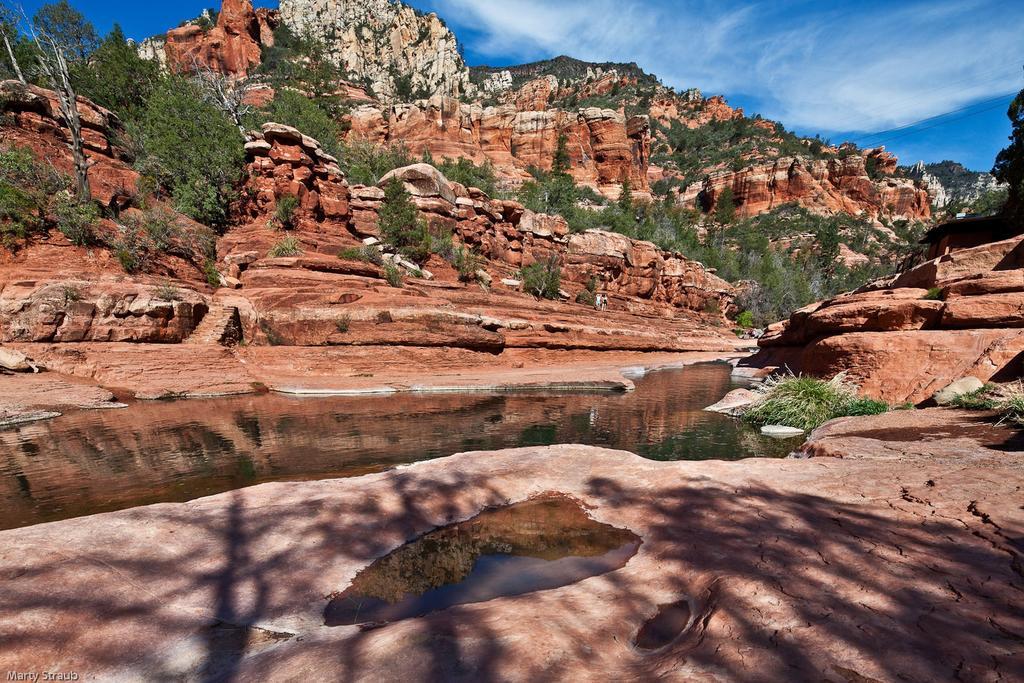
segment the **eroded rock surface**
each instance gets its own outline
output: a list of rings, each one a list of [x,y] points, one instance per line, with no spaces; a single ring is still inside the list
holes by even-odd
[[[84,676],[194,679],[229,675],[239,680],[400,678],[404,680],[470,679],[535,680],[543,675],[588,680],[667,678],[671,680],[1011,680],[1024,675],[1019,639],[1024,619],[1016,606],[1022,588],[1019,495],[1024,482],[1021,454],[1009,442],[927,454],[914,449],[924,430],[941,431],[952,426],[928,411],[925,424],[888,440],[886,457],[845,447],[845,458],[774,461],[656,463],[622,452],[572,446],[465,454],[358,479],[265,485],[184,504],[160,505],[0,533],[0,573],[4,578],[0,666],[16,670],[73,666]],[[622,569],[564,587],[458,607],[370,630],[323,626],[325,604],[371,562],[433,528],[473,517],[482,510],[547,493],[561,493],[581,500],[594,520],[640,535],[641,549]],[[677,633],[659,633],[657,650],[631,645],[668,606],[686,604],[691,619],[661,619]],[[888,426],[863,418],[842,423],[843,430],[869,436]],[[965,463],[985,477],[963,477]]]

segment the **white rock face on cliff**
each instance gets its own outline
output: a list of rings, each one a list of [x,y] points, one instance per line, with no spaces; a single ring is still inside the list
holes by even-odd
[[[465,91],[469,81],[469,73],[459,52],[455,36],[435,14],[418,14],[413,8],[391,0],[280,0],[280,19],[298,35],[307,35],[323,41],[335,62],[347,70],[354,81],[365,81],[377,97],[387,100],[432,96],[438,94],[456,96]]]
[[[971,205],[987,193],[1004,187],[990,173],[969,171],[959,164],[951,162],[943,162],[939,164],[928,165],[920,161],[908,169],[907,176],[921,182],[927,187],[933,206],[940,209],[952,204]]]

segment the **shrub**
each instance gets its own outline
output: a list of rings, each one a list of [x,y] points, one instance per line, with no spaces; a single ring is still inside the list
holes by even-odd
[[[272,327],[266,320],[260,321],[258,326],[261,332],[266,336],[268,344],[271,346],[276,346],[285,345],[285,340]]]
[[[339,155],[340,165],[352,184],[375,185],[385,175],[392,170],[412,164],[414,160],[404,145],[394,144],[387,146],[379,146],[364,140],[356,139],[344,144]]]
[[[119,225],[117,236],[110,242],[110,246],[124,271],[128,273],[135,273],[144,269],[149,257],[145,235],[137,225],[129,224]]]
[[[78,302],[83,298],[80,289],[74,285],[63,285],[61,289],[63,304],[65,307],[72,303]]]
[[[480,268],[481,260],[477,254],[465,246],[457,246],[453,248],[451,257],[448,260],[456,270],[460,281],[465,282],[471,282],[477,279],[477,272]]]
[[[926,294],[923,298],[925,300],[932,300],[939,301],[943,299],[943,289],[940,287],[933,287],[928,290]]]
[[[157,288],[154,295],[159,299],[168,302],[181,300],[181,292],[169,282],[162,282]]]
[[[754,315],[751,311],[746,310],[737,315],[736,322],[737,326],[743,329],[752,329],[755,325]]]
[[[206,260],[203,265],[203,273],[206,280],[209,285],[215,288],[220,287],[221,283],[221,276],[216,266],[216,262],[211,258]]]
[[[92,242],[94,238],[93,228],[100,215],[96,206],[91,202],[81,203],[69,192],[61,192],[54,199],[52,210],[58,228],[75,246],[86,246]]]
[[[288,236],[273,246],[268,253],[269,258],[291,257],[296,256],[302,253],[301,244],[298,239],[293,236]]]
[[[979,389],[959,395],[953,398],[950,404],[953,407],[970,410],[994,410],[998,408],[999,402],[995,392],[996,386],[989,384]]]
[[[337,319],[335,322],[336,329],[341,333],[346,333],[349,331],[351,323],[351,316],[346,315]]]
[[[743,415],[745,420],[752,423],[789,426],[810,431],[833,419],[849,415],[871,415],[886,412],[890,407],[882,402],[858,398],[856,394],[856,387],[846,382],[844,375],[840,374],[828,381],[807,377],[790,375],[769,378],[757,390],[760,399]]]
[[[538,298],[542,298],[555,300],[560,297],[561,275],[561,270],[558,257],[553,254],[545,263],[538,262],[525,267],[520,272],[520,277],[525,291],[532,294]]]
[[[398,288],[403,287],[404,279],[400,269],[392,263],[389,262],[384,264],[384,271],[385,279],[390,286]]]
[[[293,195],[287,195],[280,198],[277,202],[274,215],[274,219],[275,225],[281,229],[290,230],[294,228],[296,223],[296,212],[299,205],[299,201],[297,197]]]
[[[170,190],[177,210],[200,222],[220,228],[226,223],[229,205],[235,195],[235,186],[241,174],[245,159],[242,138],[238,130],[222,111],[208,101],[194,82],[177,76],[165,78],[154,90],[135,130],[135,136],[141,146],[137,169],[157,179],[160,187]]]
[[[4,247],[13,248],[33,234],[45,232],[47,228],[47,214],[52,195],[69,185],[69,181],[62,177],[47,164],[40,163],[28,148],[11,148],[0,150],[0,233]]]

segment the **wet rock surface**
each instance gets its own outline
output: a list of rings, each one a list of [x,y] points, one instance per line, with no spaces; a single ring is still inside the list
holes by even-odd
[[[1019,605],[1024,455],[1018,450],[962,441],[957,449],[922,450],[921,432],[954,432],[967,416],[938,410],[833,422],[811,437],[817,456],[836,443],[844,456],[776,461],[653,463],[622,452],[572,446],[465,454],[358,479],[266,485],[178,505],[160,505],[0,533],[0,574],[5,580],[0,622],[5,644],[0,666],[18,669],[72,666],[86,676],[202,679],[212,668],[245,681],[295,678],[535,680],[539,675],[594,680],[646,678],[740,680],[1011,680],[1024,674],[1019,638],[1024,622]],[[596,522],[632,530],[644,543],[624,568],[563,587],[457,607],[367,631],[321,625],[326,602],[376,560],[435,528],[472,518],[485,508],[523,501],[550,491],[576,497]],[[885,443],[869,435],[880,431],[893,435]]]

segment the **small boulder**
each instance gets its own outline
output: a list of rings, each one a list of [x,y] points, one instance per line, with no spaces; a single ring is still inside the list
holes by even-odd
[[[36,364],[23,353],[12,349],[4,348],[0,347],[0,369],[16,372],[33,372],[37,373],[41,370]]]
[[[412,196],[425,198],[438,197],[443,199],[451,205],[455,204],[457,197],[450,183],[440,171],[429,164],[419,163],[393,170],[382,177],[377,186],[384,188],[394,177],[403,182],[406,189]]]
[[[724,414],[732,416],[737,416],[741,414],[751,405],[757,400],[758,396],[755,392],[747,389],[740,388],[729,392],[723,399],[716,403],[703,409],[704,411]]]
[[[967,376],[950,384],[945,388],[934,394],[933,399],[938,406],[950,406],[959,397],[982,389],[986,385],[981,380],[973,376]]]

